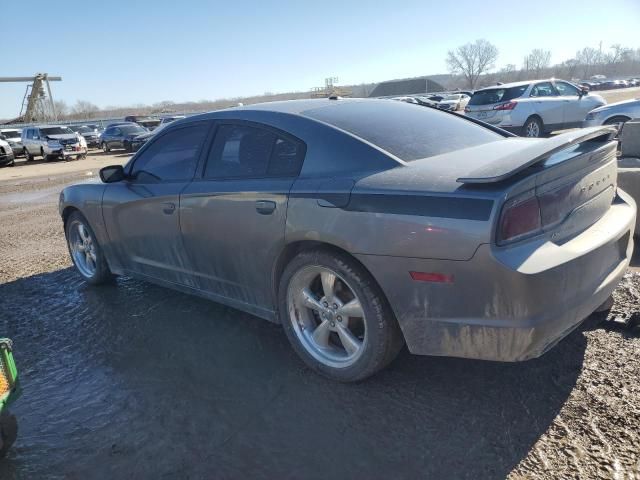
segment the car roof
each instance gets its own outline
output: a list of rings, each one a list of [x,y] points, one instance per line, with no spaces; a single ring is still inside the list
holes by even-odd
[[[548,82],[559,80],[563,81],[565,80],[550,78],[548,79],[529,80],[507,83],[502,84],[498,85],[494,85],[485,87],[474,91],[476,92],[473,93],[485,90],[496,89],[501,89],[517,87],[528,85],[533,83]]]

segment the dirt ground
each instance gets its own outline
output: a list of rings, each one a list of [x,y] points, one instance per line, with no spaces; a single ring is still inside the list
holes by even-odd
[[[99,166],[127,160],[125,156],[96,155],[85,161],[45,165],[47,169],[75,167],[59,175],[37,176],[35,164],[0,169],[0,335],[14,338],[16,359],[21,372],[23,393],[14,406],[20,428],[18,441],[6,460],[0,461],[0,478],[356,478],[514,478],[579,478],[640,479],[640,330],[612,323],[613,318],[637,320],[640,315],[640,272],[632,269],[615,294],[615,305],[609,314],[594,315],[542,358],[517,364],[413,356],[405,352],[386,370],[360,385],[335,384],[308,371],[292,352],[280,327],[224,306],[126,278],[106,287],[88,287],[71,268],[57,210],[58,191],[68,183],[91,176]]]
[[[603,91],[594,91],[593,93],[601,95],[608,103],[613,103],[625,100],[634,99],[640,98],[640,87],[635,87],[631,88]]]

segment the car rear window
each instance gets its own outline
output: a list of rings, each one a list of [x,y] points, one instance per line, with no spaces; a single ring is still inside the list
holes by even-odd
[[[304,111],[304,115],[324,122],[346,131],[371,143],[405,161],[412,161],[494,141],[502,138],[499,134],[464,119],[454,114],[447,113],[428,107],[389,100],[379,101],[347,101],[330,106]]]
[[[469,105],[486,105],[510,101],[523,95],[529,86],[528,84],[516,87],[506,88],[487,89],[475,92],[469,101]]]

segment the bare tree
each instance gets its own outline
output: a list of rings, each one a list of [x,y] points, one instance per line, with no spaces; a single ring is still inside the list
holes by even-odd
[[[583,67],[583,78],[587,78],[593,67],[601,62],[601,52],[597,49],[590,47],[586,47],[581,50],[577,52],[576,57],[577,62]]]
[[[448,52],[446,62],[451,73],[456,74],[460,74],[466,79],[467,85],[470,89],[474,89],[480,76],[486,73],[494,67],[498,54],[498,49],[488,41],[480,38],[473,43],[468,43]]]
[[[517,74],[516,65],[512,64],[508,64],[501,68],[497,75],[499,80],[504,83],[508,83],[516,80]]]
[[[81,119],[85,119],[92,118],[100,109],[94,104],[88,101],[82,100],[78,100],[75,105],[71,109],[71,115],[76,118]]]
[[[544,69],[548,68],[550,64],[551,58],[551,51],[547,50],[537,49],[533,49],[531,53],[526,56],[523,69],[528,73],[533,74],[536,78],[540,77]]]
[[[56,113],[58,117],[64,117],[68,115],[69,113],[69,108],[66,102],[62,100],[55,100],[54,102],[54,106]]]

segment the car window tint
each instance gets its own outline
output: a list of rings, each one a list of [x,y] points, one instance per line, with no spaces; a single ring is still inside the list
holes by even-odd
[[[480,90],[474,93],[471,97],[469,103],[470,106],[479,105],[488,105],[497,103],[510,101],[523,95],[529,86],[528,84],[515,87],[507,88],[500,88]]]
[[[557,96],[557,92],[555,90],[553,86],[550,82],[543,82],[533,86],[530,96],[533,97],[544,97]]]
[[[302,164],[305,149],[302,143],[278,137],[273,147],[268,169],[269,176],[296,176],[300,171]]]
[[[579,96],[579,92],[577,88],[572,85],[569,84],[564,82],[557,82],[556,81],[555,86],[560,95],[565,96]]]
[[[429,157],[502,139],[502,136],[486,128],[461,118],[457,115],[446,113],[433,108],[418,106],[407,103],[387,100],[361,102],[357,101],[339,103],[306,111],[302,114],[337,127],[373,144],[404,161],[410,161]]]
[[[197,162],[198,154],[206,136],[208,128],[206,122],[195,125],[181,128],[168,132],[151,143],[148,148],[144,150],[136,160],[133,166],[132,174],[137,181],[152,183],[160,181],[173,181],[188,180],[193,177]]]
[[[221,125],[218,129],[210,152],[205,171],[205,176],[209,178],[224,177],[260,177],[266,175],[271,154],[276,138],[275,134],[270,131],[245,125]]]

